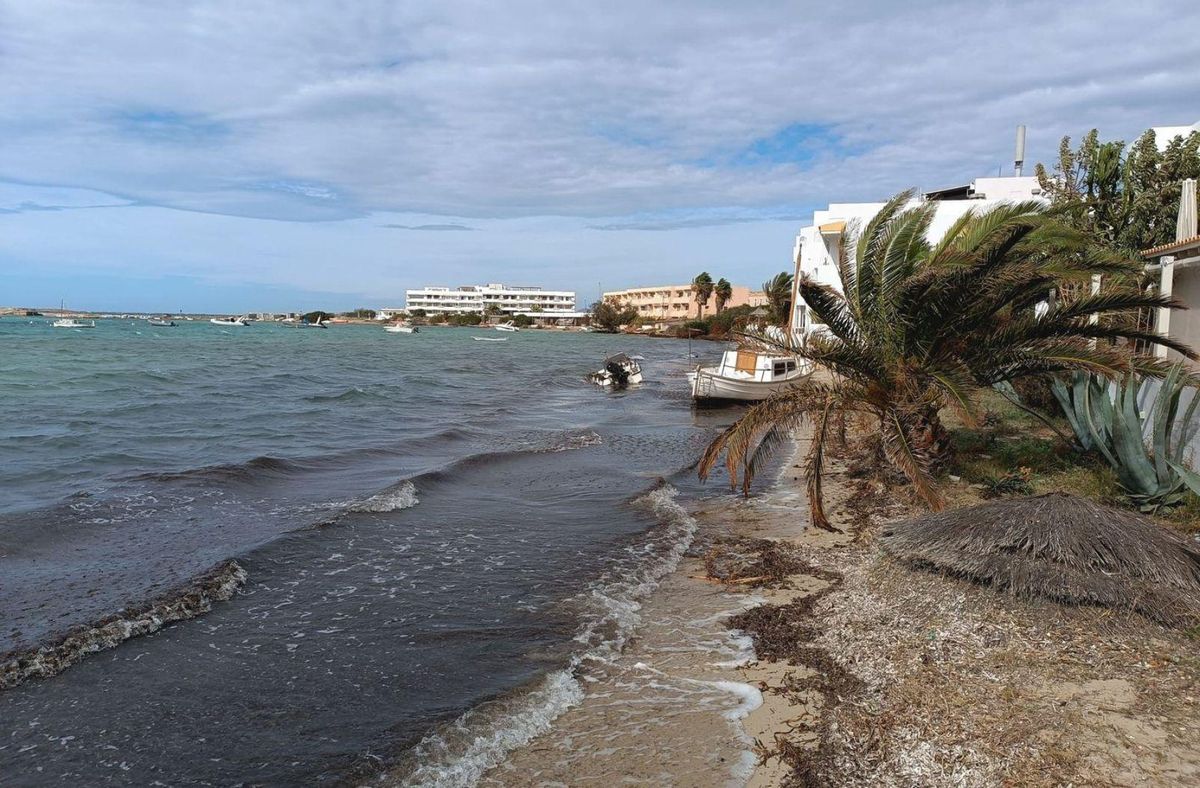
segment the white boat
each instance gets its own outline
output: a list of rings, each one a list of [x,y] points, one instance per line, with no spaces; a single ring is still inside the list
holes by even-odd
[[[146,322],[151,326],[160,327],[176,327],[177,325],[173,320],[154,318],[148,318]]]
[[[699,366],[688,375],[693,399],[699,401],[760,401],[775,393],[792,387],[809,377],[812,373],[812,364],[795,356],[777,355],[751,350],[731,350],[723,353],[720,364],[710,367]]]
[[[294,327],[301,328],[314,328],[327,329],[328,325],[326,321],[319,320],[315,322],[310,322],[302,320],[294,324]]]
[[[471,338],[475,341],[494,342],[504,342],[508,341],[507,338],[502,338],[480,337],[476,336]]]
[[[414,334],[419,332],[419,327],[411,325],[399,324],[388,326],[383,330],[392,333]]]
[[[249,320],[244,317],[231,317],[229,318],[211,318],[209,322],[216,325],[232,327],[243,327],[249,325]]]
[[[588,376],[589,381],[606,388],[621,389],[642,383],[643,378],[641,369],[634,357],[621,353],[609,357],[604,360],[604,367],[598,371]]]
[[[518,332],[520,329],[511,321],[506,321],[508,322],[498,324],[494,327],[496,331],[511,332]]]
[[[79,321],[73,318],[62,318],[52,322],[52,327],[57,328],[79,329],[86,328],[94,328],[96,324],[94,320],[87,322]]]

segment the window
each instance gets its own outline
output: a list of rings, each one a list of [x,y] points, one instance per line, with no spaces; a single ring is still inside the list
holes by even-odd
[[[787,367],[786,362],[775,362],[773,366],[773,374],[776,376],[781,376],[785,374]]]

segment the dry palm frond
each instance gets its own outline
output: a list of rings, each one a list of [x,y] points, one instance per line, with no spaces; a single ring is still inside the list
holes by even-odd
[[[1105,507],[1085,499],[1061,493],[1009,499],[922,516],[884,527],[879,543],[888,554],[913,566],[930,568],[988,585],[1016,596],[1042,598],[1073,604],[1087,604],[1133,610],[1168,625],[1193,625],[1200,620],[1200,546],[1143,516],[1129,511]]]

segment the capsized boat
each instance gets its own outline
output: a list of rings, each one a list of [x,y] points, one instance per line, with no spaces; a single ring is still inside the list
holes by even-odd
[[[813,370],[811,363],[797,357],[752,350],[731,350],[724,352],[719,365],[708,367],[699,366],[688,375],[693,399],[697,401],[760,401],[779,391],[793,387],[810,376]]]
[[[228,318],[210,318],[210,323],[221,326],[240,327],[249,326],[249,320],[244,317],[230,317]]]
[[[641,367],[634,358],[624,353],[619,353],[605,359],[603,368],[588,376],[588,380],[602,387],[618,390],[624,389],[631,385],[640,384],[643,379]]]
[[[52,322],[52,327],[59,328],[77,329],[88,328],[95,328],[95,320],[87,322],[79,321],[73,318],[62,318]]]
[[[396,333],[413,334],[419,332],[419,327],[408,324],[396,324],[394,325],[386,326],[384,330],[391,333]]]
[[[504,323],[498,324],[494,327],[496,331],[511,332],[518,332],[520,329],[511,320]]]

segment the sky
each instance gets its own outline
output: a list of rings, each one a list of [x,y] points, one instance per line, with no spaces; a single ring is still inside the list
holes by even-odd
[[[401,305],[405,288],[495,282],[576,290],[585,306],[602,290],[689,281],[701,269],[751,287],[790,267],[793,237],[814,210],[832,202],[880,200],[908,187],[931,189],[1011,170],[1016,125],[1028,126],[1028,164],[1054,157],[1060,137],[1099,128],[1105,138],[1132,139],[1147,127],[1200,121],[1200,71],[1195,60],[1200,4],[1188,2],[796,3],[744,2],[407,2],[0,0],[0,304],[106,310],[273,311]]]

